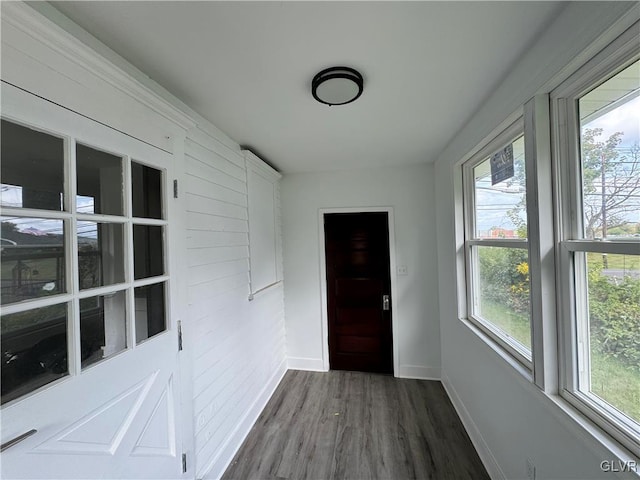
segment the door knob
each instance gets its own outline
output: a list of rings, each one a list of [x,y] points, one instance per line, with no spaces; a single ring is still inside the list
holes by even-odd
[[[389,295],[383,295],[383,310],[388,311],[390,308],[390,299]]]

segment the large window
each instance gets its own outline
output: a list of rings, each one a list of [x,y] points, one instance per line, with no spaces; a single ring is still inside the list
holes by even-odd
[[[467,296],[469,305],[468,318],[524,365],[531,369],[531,317],[525,161],[524,137],[522,133],[522,122],[518,122],[502,134],[464,165],[465,201],[465,250],[467,270]]]
[[[72,138],[47,133],[4,119],[2,128],[0,205],[2,209],[0,220],[1,292],[2,404],[12,401],[60,378],[77,374],[88,367],[126,350],[167,329],[165,295],[167,281],[164,239],[167,226],[163,205],[163,171],[127,157],[77,142]]]
[[[564,355],[567,367],[564,372],[563,395],[638,454],[640,433],[640,64],[637,51],[634,56],[608,57],[606,68],[586,68],[561,88],[554,104],[557,109],[557,118],[567,118],[567,128],[558,130],[559,152],[557,165],[563,181],[558,208],[564,219],[560,236],[563,284],[568,295],[563,299],[565,320],[571,319],[564,326]]]
[[[462,182],[457,207],[458,272],[465,282],[460,281],[460,315],[477,335],[571,415],[580,414],[588,431],[605,443],[614,438],[616,455],[621,456],[619,445],[640,458],[640,54],[636,24],[548,94],[538,94],[523,105],[522,119],[491,138],[460,163]]]

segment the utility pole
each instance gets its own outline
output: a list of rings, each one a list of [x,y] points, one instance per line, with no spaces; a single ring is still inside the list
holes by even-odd
[[[608,232],[607,231],[607,216],[606,193],[605,189],[606,181],[606,155],[602,154],[601,157],[601,210],[602,222],[602,239],[606,240]],[[608,268],[608,258],[606,253],[603,253],[603,268],[606,269]]]

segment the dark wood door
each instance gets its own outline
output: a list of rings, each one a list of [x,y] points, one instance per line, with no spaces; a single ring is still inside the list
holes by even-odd
[[[336,370],[348,370],[387,373],[393,373],[391,313],[388,214],[384,212],[369,213],[348,213],[324,214],[327,285],[329,348],[330,368]]]

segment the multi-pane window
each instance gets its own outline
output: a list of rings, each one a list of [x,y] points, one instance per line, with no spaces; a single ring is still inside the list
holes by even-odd
[[[477,155],[464,165],[465,196],[465,249],[467,270],[468,316],[473,322],[526,366],[531,367],[531,317],[526,189],[524,138],[520,123],[508,130]]]
[[[458,212],[459,231],[464,233],[464,255],[459,254],[459,269],[464,258],[466,291],[459,307],[485,342],[531,369],[530,380],[553,398],[557,394],[636,456],[640,455],[640,58],[636,24],[548,95],[537,95],[524,105],[524,118],[493,139],[462,164],[462,208]]]
[[[75,375],[87,367],[126,350],[167,329],[166,300],[167,282],[165,236],[167,226],[163,197],[164,172],[129,157],[79,142],[72,138],[40,131],[3,118],[2,125],[0,205],[2,209],[0,234],[1,282],[2,405],[64,376]]]
[[[567,299],[565,311],[571,322],[565,329],[564,349],[568,364],[564,388],[565,395],[596,421],[613,427],[618,437],[631,449],[640,450],[640,61],[631,59],[610,69],[611,74],[556,100],[560,113],[570,119],[568,128],[560,133],[560,143],[569,146],[567,157],[559,158],[558,164],[567,188],[559,209],[565,212],[562,239],[563,277],[567,291],[574,293]]]

